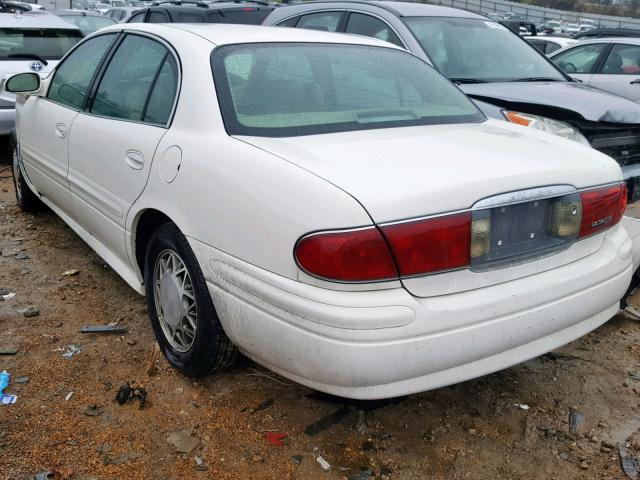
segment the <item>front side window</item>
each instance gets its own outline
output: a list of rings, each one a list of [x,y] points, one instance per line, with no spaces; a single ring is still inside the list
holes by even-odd
[[[90,112],[97,115],[119,119],[140,121],[144,118],[147,101],[154,83],[161,72],[166,60],[170,52],[160,43],[144,37],[129,34],[121,43],[108,65],[97,89]]]
[[[402,43],[391,27],[381,20],[372,16],[358,13],[351,13],[348,20],[346,28],[346,33],[355,34],[374,38],[390,42],[402,47]]]
[[[553,58],[553,62],[559,67],[567,73],[571,74],[575,73],[582,74],[591,73],[592,70],[606,45],[604,44],[591,44],[577,47],[569,50],[558,55]]]
[[[618,44],[612,48],[606,60],[602,70],[602,74],[627,74],[636,75],[640,74],[640,46],[632,45]]]
[[[83,38],[80,31],[71,29],[33,29],[11,28],[0,28],[0,60],[6,60],[20,58],[20,55],[36,55],[48,60],[57,60],[62,57]]]
[[[314,13],[301,16],[299,21],[296,26],[298,28],[302,28],[332,32],[336,32],[343,12],[320,12],[318,13]]]
[[[472,83],[479,82],[493,82],[523,80],[530,78],[543,78],[551,80],[566,81],[565,77],[537,51],[529,46],[508,29],[500,24],[492,21],[479,19],[440,17],[407,17],[404,21],[433,63],[444,75],[456,81]]]
[[[214,77],[225,125],[229,134],[276,137],[444,123],[480,122],[485,118],[469,99],[431,67],[407,52],[387,48],[341,44],[266,44],[224,46],[216,50],[212,58]]]
[[[108,34],[89,39],[77,47],[57,68],[48,91],[47,98],[52,101],[77,109],[82,108],[89,86],[98,67],[111,45],[116,35]]]

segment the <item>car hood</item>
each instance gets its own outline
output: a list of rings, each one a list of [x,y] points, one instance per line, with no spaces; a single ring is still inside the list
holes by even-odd
[[[561,120],[586,120],[596,122],[602,122],[632,124],[640,124],[640,109],[636,103],[621,97],[575,82],[500,82],[498,83],[472,84],[464,84],[460,86],[464,93],[473,98],[500,106],[504,108],[525,109],[527,113],[546,115]]]
[[[482,123],[384,129],[282,138],[240,137],[236,138],[280,157],[332,183],[357,199],[378,223],[423,216],[469,208],[480,199],[502,193],[543,186],[563,184],[582,188],[621,180],[621,169],[612,159],[592,149],[556,136],[500,121],[488,120]]]

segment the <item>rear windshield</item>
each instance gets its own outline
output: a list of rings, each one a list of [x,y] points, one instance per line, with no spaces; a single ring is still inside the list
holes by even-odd
[[[418,125],[450,123],[479,122],[485,119],[472,102],[452,84],[424,62],[403,51],[387,48],[340,44],[267,43],[224,46],[215,50],[212,59],[213,72],[224,121],[229,134],[279,137]]]
[[[11,57],[22,54],[36,55],[45,59],[52,60],[60,59],[67,51],[82,39],[81,31],[69,29],[32,29],[0,28],[0,60],[17,60]]]

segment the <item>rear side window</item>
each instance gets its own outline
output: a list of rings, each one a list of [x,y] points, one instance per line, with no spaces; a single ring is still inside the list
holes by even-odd
[[[114,39],[116,34],[108,34],[89,39],[72,52],[57,68],[48,91],[47,98],[52,101],[77,109],[82,108],[87,91],[98,66],[106,54]]]
[[[178,85],[178,68],[173,55],[168,55],[160,71],[148,101],[143,121],[154,124],[164,125],[168,122],[173,106]]]
[[[143,11],[138,13],[137,13],[130,18],[127,23],[143,23],[146,12],[147,11]]]
[[[355,34],[374,38],[390,42],[399,46],[403,46],[399,38],[391,28],[390,26],[381,20],[372,16],[358,13],[351,13],[346,28],[346,33]]]
[[[0,60],[7,60],[21,54],[34,54],[46,59],[55,60],[59,59],[63,56],[77,43],[82,39],[82,33],[78,30],[66,29],[33,29],[11,28],[0,28]]]
[[[407,52],[396,49],[342,44],[288,44],[267,43],[248,45],[231,45],[217,48],[212,58],[214,78],[226,129],[232,135],[250,135],[272,137],[307,135],[335,132],[418,125],[483,121],[484,117],[467,97],[431,67]]]
[[[640,74],[640,46],[624,44],[616,44],[611,50],[603,67],[602,72],[604,74],[629,74],[636,75]]]
[[[343,12],[320,12],[318,13],[309,14],[301,16],[299,22],[296,24],[297,28],[302,28],[332,32],[336,32]]]
[[[162,75],[167,59],[170,55],[169,51],[160,43],[141,36],[129,35],[121,43],[106,69],[96,92],[90,112],[102,116],[125,120],[142,121],[145,117],[149,99],[157,79]],[[153,115],[157,118],[161,119],[162,106],[158,106],[162,99],[155,99],[153,106]],[[172,74],[169,67],[169,72],[163,75],[162,84],[167,83],[166,76]],[[164,99],[173,103],[173,93],[169,99]]]
[[[286,27],[295,27],[300,17],[299,16],[295,16],[295,17],[290,18],[278,24],[277,26]]]

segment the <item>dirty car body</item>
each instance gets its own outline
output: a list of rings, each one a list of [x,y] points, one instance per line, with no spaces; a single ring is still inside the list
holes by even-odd
[[[619,222],[627,199],[620,167],[608,156],[577,142],[487,118],[460,91],[426,63],[400,49],[374,39],[310,31],[231,25],[131,25],[108,27],[82,42],[38,88],[19,96],[14,175],[22,189],[20,205],[37,198],[52,208],[136,290],[146,294],[154,332],[168,361],[188,375],[201,375],[228,363],[231,344],[262,365],[310,387],[341,396],[366,399],[389,397],[427,390],[477,377],[537,356],[586,334],[613,316],[632,276],[631,239]],[[89,83],[77,80],[71,96],[66,86],[83,56],[88,48],[99,59]],[[146,60],[140,68],[160,68],[154,84],[140,84],[140,78],[155,78],[138,69],[130,78],[111,74],[143,51]],[[44,155],[41,142],[48,142],[57,153]],[[7,87],[30,80],[13,76]]]

